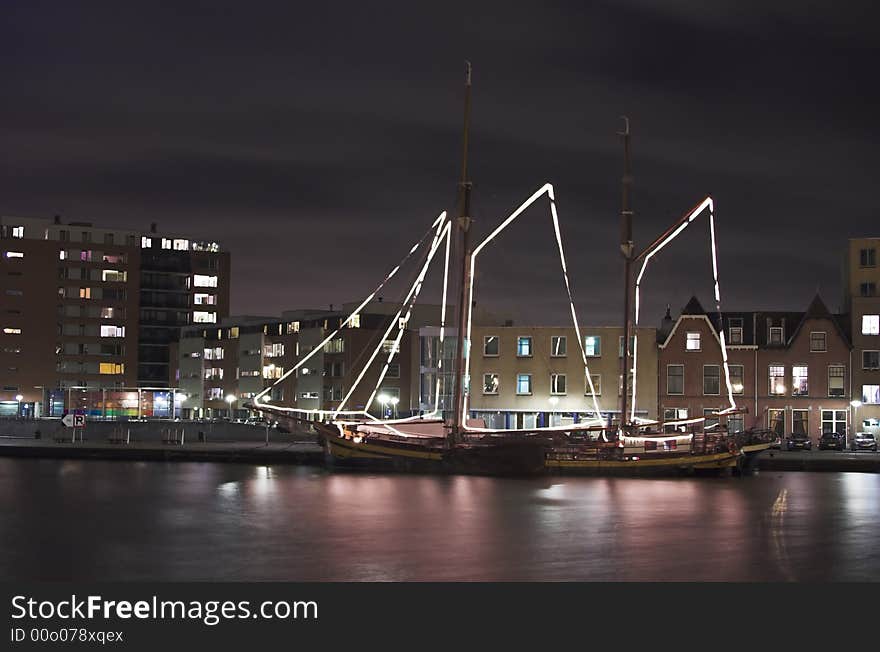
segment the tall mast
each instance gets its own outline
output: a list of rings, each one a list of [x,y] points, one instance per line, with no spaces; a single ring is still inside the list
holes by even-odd
[[[624,171],[622,179],[622,191],[620,221],[621,225],[621,238],[620,247],[624,260],[624,304],[623,327],[623,346],[621,362],[621,380],[622,384],[618,436],[622,437],[625,433],[628,403],[628,392],[630,364],[631,308],[631,267],[633,251],[632,226],[632,211],[630,207],[630,188],[632,181],[630,166],[630,130],[628,117],[622,116],[624,123],[624,130],[617,134],[623,137],[624,155]]]
[[[458,321],[456,355],[454,374],[454,409],[453,426],[450,433],[450,444],[459,439],[463,429],[462,417],[465,401],[465,391],[463,374],[465,355],[465,332],[467,324],[467,316],[470,309],[468,303],[470,279],[470,240],[469,235],[471,223],[470,210],[470,203],[472,184],[468,179],[467,164],[470,111],[471,101],[471,64],[466,60],[465,95],[461,180],[458,185],[459,197],[459,216],[456,223],[457,230],[460,234],[460,292],[458,304]]]

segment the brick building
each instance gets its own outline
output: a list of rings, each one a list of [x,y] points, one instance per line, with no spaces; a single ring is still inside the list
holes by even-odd
[[[694,296],[675,321],[668,313],[658,338],[659,404],[663,419],[705,416],[712,422],[712,412],[729,406],[726,379],[723,372],[720,336],[722,327],[727,347],[732,395],[737,405],[748,410],[747,415],[731,417],[730,426],[734,429],[764,427],[776,430],[782,437],[801,431],[816,441],[823,431],[849,432],[851,406],[850,401],[851,346],[848,334],[849,325],[847,316],[831,314],[817,294],[805,312],[725,312],[720,315],[706,312]]]

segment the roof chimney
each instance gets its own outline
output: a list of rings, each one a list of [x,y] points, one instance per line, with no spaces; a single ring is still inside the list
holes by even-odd
[[[54,218],[54,224],[59,225],[61,224],[61,216],[59,215],[55,215]]]
[[[150,232],[152,233],[156,233],[157,231],[157,224],[156,222],[152,222],[150,226]]]

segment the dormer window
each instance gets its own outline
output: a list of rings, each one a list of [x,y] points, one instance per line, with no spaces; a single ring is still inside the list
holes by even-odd
[[[771,326],[769,329],[769,338],[768,343],[772,345],[781,345],[783,342],[783,327],[779,326]]]

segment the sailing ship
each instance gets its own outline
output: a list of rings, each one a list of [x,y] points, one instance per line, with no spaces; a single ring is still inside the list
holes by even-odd
[[[629,209],[629,120],[623,132],[625,163],[623,186],[621,250],[625,264],[624,334],[621,376],[625,379],[618,424],[601,412],[592,383],[569,282],[552,184],[545,184],[474,248],[470,245],[472,185],[467,171],[471,91],[471,66],[466,64],[462,168],[458,191],[459,216],[453,221],[443,212],[405,257],[343,322],[273,385],[256,395],[249,406],[280,419],[308,424],[318,435],[333,466],[403,471],[492,474],[585,473],[592,474],[672,474],[722,471],[744,465],[747,443],[751,454],[757,452],[762,444],[745,435],[731,436],[719,420],[740,411],[734,403],[723,339],[721,346],[731,408],[718,412],[719,428],[708,429],[703,418],[660,423],[635,417],[636,349],[628,351],[639,318],[639,285],[650,259],[707,209],[710,218],[716,297],[720,312],[712,198],[705,199],[637,256],[633,256],[632,213]],[[503,230],[536,201],[548,199],[565,285],[592,401],[588,419],[578,424],[520,429],[491,429],[468,417],[469,342],[472,327],[473,283],[478,254]],[[266,398],[273,387],[295,372],[342,329],[353,324],[359,313],[417,250],[422,252],[422,267],[386,331],[384,342],[398,328],[377,382],[363,410],[343,410],[355,387],[351,387],[339,406],[331,411],[307,410],[270,404]],[[459,273],[451,420],[440,409],[440,381],[436,386],[433,412],[400,419],[379,419],[369,411],[398,347],[429,267],[441,248],[446,250],[440,333],[441,348],[447,331],[446,314],[450,250],[453,228],[458,239]],[[366,363],[356,385],[379,354],[381,341]],[[630,266],[643,262],[636,284],[632,283]]]

